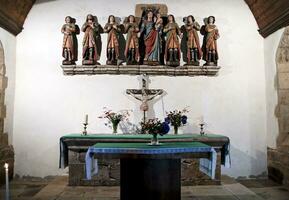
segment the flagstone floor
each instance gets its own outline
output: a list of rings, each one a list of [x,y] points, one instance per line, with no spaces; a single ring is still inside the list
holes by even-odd
[[[71,187],[67,186],[67,177],[63,176],[59,177],[49,177],[44,179],[30,178],[29,177],[13,180],[10,185],[11,192],[11,196],[10,200],[115,200],[119,199],[119,187]],[[289,191],[285,188],[269,180],[235,180],[224,176],[222,179],[222,185],[218,186],[186,186],[182,187],[182,200],[289,200]],[[5,186],[0,186],[0,200],[5,199]]]

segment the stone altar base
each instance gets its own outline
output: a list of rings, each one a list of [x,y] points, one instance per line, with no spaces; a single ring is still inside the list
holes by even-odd
[[[85,180],[85,157],[86,151],[79,151],[69,150],[69,186],[116,186],[120,185],[120,161],[116,159],[98,159],[98,163],[99,171],[97,175],[92,178],[92,180]],[[181,162],[181,182],[183,186],[202,185],[219,185],[221,182],[221,155],[219,151],[217,151],[217,158],[216,175],[214,180],[205,174],[199,171],[199,159],[183,159]]]

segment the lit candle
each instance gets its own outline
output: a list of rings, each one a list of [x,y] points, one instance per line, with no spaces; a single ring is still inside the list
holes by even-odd
[[[85,123],[88,124],[88,114],[86,114],[85,119]]]
[[[9,167],[8,163],[5,163],[4,165],[6,177],[6,200],[9,200],[9,182],[8,171],[8,167]]]

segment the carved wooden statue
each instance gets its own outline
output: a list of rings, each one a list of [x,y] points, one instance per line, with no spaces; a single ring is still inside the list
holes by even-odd
[[[207,24],[201,27],[201,34],[204,35],[202,50],[203,50],[203,60],[207,61],[206,62],[205,65],[208,66],[217,66],[218,57],[217,40],[220,36],[219,37],[219,32],[216,25],[215,24],[215,17],[213,16],[209,16],[207,20]]]
[[[160,41],[160,59],[159,63],[162,65],[164,65],[164,54],[165,40],[163,32],[164,24],[163,18],[162,17],[160,13],[159,12],[156,14],[155,21],[155,27],[158,32]]]
[[[76,23],[75,19],[69,16],[68,16],[66,17],[65,18],[65,23],[62,27],[61,31],[64,35],[63,40],[63,49],[62,54],[64,58],[63,62],[63,65],[75,65],[75,61],[79,60],[78,59],[78,50],[77,52],[78,46],[77,39],[76,35],[80,33],[79,27],[74,23]]]
[[[127,65],[134,65],[138,63],[140,58],[139,51],[139,46],[138,37],[137,33],[139,32],[138,24],[137,24],[134,16],[132,15],[130,15],[127,20],[128,20],[124,25],[125,29],[125,33],[127,33],[126,41],[125,52],[126,61]]]
[[[185,22],[185,26],[184,24],[181,29],[185,36],[186,43],[187,49],[187,61],[186,65],[190,65],[199,66],[199,61],[202,57],[202,51],[200,45],[199,37],[198,35],[198,31],[200,31],[200,25],[197,23],[192,15],[190,15],[186,18]]]
[[[166,33],[166,40],[165,55],[166,65],[171,66],[179,66],[180,64],[180,46],[179,37],[181,33],[181,32],[178,25],[175,21],[175,19],[173,15],[168,15],[168,23],[164,28],[164,33]]]
[[[157,31],[155,26],[154,15],[153,11],[149,10],[148,10],[141,25],[140,34],[144,35],[143,36],[145,48],[144,64],[147,65],[156,65],[160,64],[160,39],[159,32]]]
[[[100,64],[97,62],[100,58],[101,52],[101,44],[102,46],[101,39],[101,35],[99,34],[103,33],[103,30],[101,26],[98,22],[97,17],[92,15],[93,14],[88,14],[86,20],[82,27],[82,31],[84,32],[83,45],[83,65],[89,65]]]
[[[119,34],[121,30],[119,26],[116,22],[115,17],[112,15],[110,15],[108,19],[108,21],[104,28],[104,32],[107,33],[108,33],[107,42],[107,65],[115,65],[117,64],[117,60],[119,57],[119,38],[118,34]]]

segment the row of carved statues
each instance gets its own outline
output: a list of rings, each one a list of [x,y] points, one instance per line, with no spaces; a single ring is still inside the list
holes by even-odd
[[[173,15],[163,16],[159,13],[155,13],[149,10],[141,19],[137,20],[132,14],[125,19],[123,24],[118,23],[115,16],[111,15],[108,17],[108,21],[104,27],[99,24],[96,16],[91,14],[87,15],[86,20],[81,29],[84,34],[82,45],[82,65],[99,65],[99,61],[102,49],[101,33],[107,33],[107,42],[106,49],[107,65],[118,65],[124,62],[128,65],[142,64],[147,65],[158,65],[179,66],[182,52],[183,58],[187,65],[192,65],[199,66],[201,58],[205,61],[205,65],[217,65],[218,58],[217,41],[219,37],[219,32],[215,24],[215,16],[210,16],[205,20],[205,24],[201,27],[192,15],[183,18],[184,25],[180,28],[176,22]],[[74,65],[78,58],[78,47],[77,36],[80,32],[80,28],[76,24],[76,20],[68,15],[61,30],[64,35],[63,42],[63,50],[62,54],[64,58],[63,65]],[[203,42],[201,47],[198,31],[203,35]],[[127,34],[125,40],[123,34]]]

